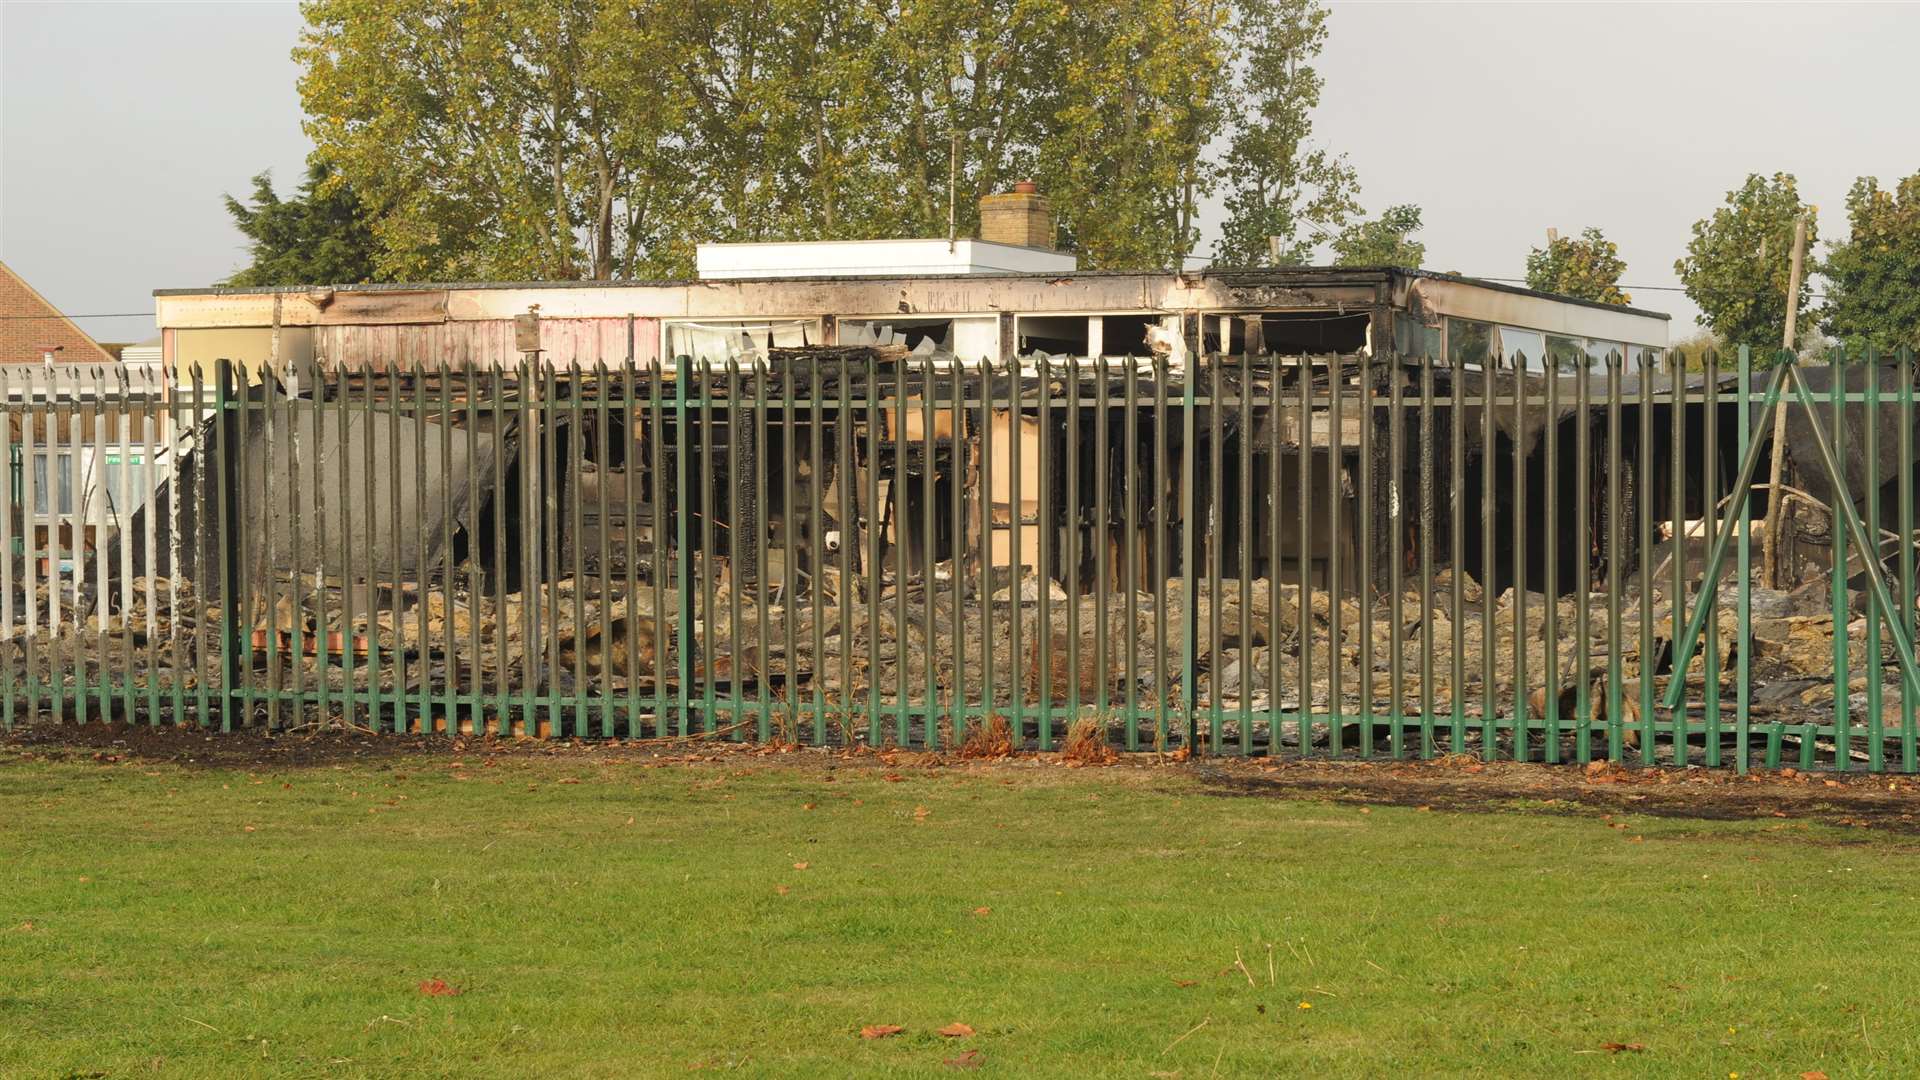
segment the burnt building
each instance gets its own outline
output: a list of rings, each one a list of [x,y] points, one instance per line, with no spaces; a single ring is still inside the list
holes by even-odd
[[[157,302],[165,359],[178,370],[223,357],[247,368],[290,362],[362,370],[517,365],[529,356],[565,375],[604,363],[658,364],[673,378],[677,356],[701,365],[759,362],[813,348],[866,346],[912,363],[1034,373],[1073,357],[1137,358],[1146,377],[1156,356],[1176,401],[1209,358],[1229,358],[1226,378],[1247,377],[1289,401],[1299,379],[1320,380],[1304,424],[1276,407],[1262,411],[1261,430],[1238,431],[1232,414],[1220,421],[1227,469],[1247,456],[1241,445],[1276,448],[1254,477],[1208,477],[1204,461],[1190,483],[1278,492],[1262,509],[1224,509],[1227,533],[1238,536],[1237,514],[1251,514],[1248,534],[1286,533],[1279,541],[1248,540],[1288,565],[1340,570],[1341,584],[1351,588],[1365,542],[1377,567],[1395,546],[1389,528],[1360,529],[1361,521],[1386,521],[1410,496],[1417,471],[1394,483],[1386,475],[1388,366],[1399,367],[1408,399],[1420,393],[1419,366],[1432,367],[1439,392],[1450,392],[1457,379],[1494,378],[1536,387],[1554,371],[1570,409],[1584,377],[1602,394],[1609,357],[1629,372],[1659,369],[1667,342],[1667,315],[1579,301],[1485,281],[1395,268],[1297,268],[1181,273],[1077,272],[1071,257],[1039,247],[979,240],[703,245],[701,280],[676,282],[399,285],[160,291]],[[1005,451],[987,482],[1002,525],[987,545],[1000,563],[1017,544],[1025,562],[1041,549],[1040,503],[1049,501],[1061,528],[1084,509],[1067,506],[1066,477],[1013,479]],[[1065,439],[1066,414],[1053,408],[998,413],[996,442],[1023,441],[1025,470],[1067,458],[1064,445],[1047,455],[1039,441]],[[1352,397],[1336,431],[1325,408],[1332,385],[1356,388],[1369,363],[1371,436]],[[1515,424],[1503,414],[1494,428],[1499,453],[1530,452],[1541,422]],[[927,516],[903,502],[901,543],[918,550]],[[1151,459],[1151,450],[1135,457],[1135,469],[1165,469],[1164,498],[1176,497],[1179,468]],[[1482,419],[1462,409],[1465,453],[1479,454]],[[1424,431],[1445,454],[1452,410]],[[1299,529],[1300,491],[1320,512]],[[1280,459],[1301,454],[1340,459],[1336,467]],[[1083,549],[1139,541],[1087,537]],[[1243,556],[1231,541],[1219,556],[1236,567]],[[1197,438],[1214,427],[1203,404]],[[1375,504],[1370,512],[1356,501],[1364,487]],[[1018,542],[1006,534],[1017,519],[1025,531]],[[1072,496],[1092,495],[1091,475]],[[1050,573],[1071,576],[1056,555]],[[1468,534],[1489,523],[1476,511]]]

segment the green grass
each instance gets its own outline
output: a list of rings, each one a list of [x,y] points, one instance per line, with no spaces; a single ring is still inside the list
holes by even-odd
[[[730,1069],[753,1075],[951,1075],[943,1060],[977,1048],[984,1073],[1030,1076],[1459,1075],[1906,1076],[1920,1067],[1920,860],[1910,842],[1795,823],[1715,823],[1548,812],[1463,813],[1214,795],[1181,770],[1069,770],[1027,766],[886,772],[809,757],[644,769],[636,757],[483,757],[474,753],[255,773],[157,764],[19,761],[0,766],[0,1076],[636,1076]],[[860,1027],[902,1024],[900,1037],[863,1041]],[[465,992],[429,998],[418,984],[438,977]],[[942,1040],[934,1030],[960,1020],[975,1037]]]

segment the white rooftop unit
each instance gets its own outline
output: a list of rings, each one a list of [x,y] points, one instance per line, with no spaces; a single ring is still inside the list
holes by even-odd
[[[697,245],[697,269],[701,279],[742,279],[810,277],[884,277],[1073,272],[1077,267],[1077,257],[1062,252],[970,239],[903,239],[897,240],[773,242],[763,243],[705,243]]]
[[[156,337],[140,343],[126,346],[121,353],[121,363],[129,368],[150,368],[157,369],[161,366],[163,351],[161,338]]]

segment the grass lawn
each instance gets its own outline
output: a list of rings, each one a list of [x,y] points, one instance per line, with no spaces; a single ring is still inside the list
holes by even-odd
[[[641,1076],[730,1069],[753,1075],[950,1075],[964,1065],[986,1074],[1132,1077],[1453,1075],[1910,1076],[1920,1069],[1920,849],[1911,838],[1788,820],[1717,822],[1514,805],[1495,814],[1234,794],[1188,767],[1073,770],[1028,764],[912,769],[805,754],[664,764],[641,751],[490,756],[474,750],[289,767],[0,756],[0,1076]],[[867,1040],[860,1029],[883,1023],[905,1031]],[[958,1021],[974,1034],[946,1039],[935,1031]],[[423,993],[436,978],[458,994]]]

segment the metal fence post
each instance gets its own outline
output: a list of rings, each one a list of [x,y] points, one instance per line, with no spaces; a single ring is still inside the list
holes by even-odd
[[[1181,508],[1180,512],[1182,600],[1181,710],[1189,754],[1196,755],[1203,749],[1198,737],[1195,685],[1195,656],[1198,630],[1195,561],[1196,556],[1194,475],[1197,431],[1195,391],[1199,366],[1203,363],[1201,335],[1197,315],[1186,315],[1188,352],[1182,372],[1182,440],[1180,470]]]
[[[241,659],[242,618],[240,593],[241,555],[248,550],[240,503],[239,477],[241,457],[239,409],[244,406],[244,384],[238,404],[235,399],[235,365],[227,358],[216,360],[215,438],[218,449],[217,486],[217,511],[221,582],[220,605],[221,676],[219,694],[223,732],[232,730],[232,701],[242,682]]]
[[[1750,684],[1753,637],[1751,630],[1751,512],[1743,512],[1737,516],[1738,592],[1736,694],[1736,773],[1743,775],[1749,771],[1749,743],[1751,735],[1751,707]],[[1743,345],[1737,352],[1738,388],[1736,406],[1737,456],[1744,458],[1754,435],[1750,406],[1752,370],[1751,348]],[[1779,493],[1769,489],[1769,500],[1779,498]]]
[[[687,421],[687,384],[691,370],[690,358],[685,355],[675,356],[675,380],[673,404],[675,427],[675,531],[678,614],[676,631],[678,642],[677,682],[678,688],[679,734],[685,737],[691,729],[690,685],[693,653],[694,588],[695,584],[687,532],[687,487],[689,440]]]

